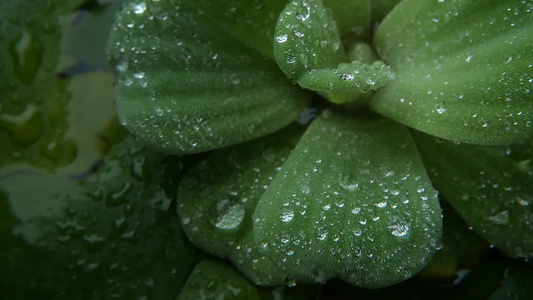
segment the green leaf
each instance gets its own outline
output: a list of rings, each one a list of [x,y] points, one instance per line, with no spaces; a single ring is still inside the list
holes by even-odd
[[[426,280],[445,279],[452,279],[456,277],[461,268],[478,265],[483,256],[489,248],[489,244],[481,237],[469,229],[466,223],[454,210],[446,201],[440,201],[443,212],[443,231],[440,248],[433,257],[429,263],[418,275]]]
[[[340,63],[337,69],[314,69],[307,72],[297,79],[298,84],[303,87],[321,92],[360,92],[364,93],[373,90],[377,90],[387,84],[394,76],[390,68],[381,61],[376,61],[370,65],[364,64],[357,60],[350,63]]]
[[[509,256],[533,257],[533,225],[531,221],[533,217],[533,167],[531,163],[533,156],[533,141],[507,146],[456,145],[446,141],[436,141],[433,137],[420,133],[416,133],[416,140],[419,150],[430,175],[435,186],[445,197],[474,230]]]
[[[202,261],[196,265],[184,286],[182,291],[175,300],[217,299],[236,300],[259,300],[260,298],[254,286],[240,274],[226,264],[209,261]]]
[[[533,53],[530,49],[533,36],[533,16],[530,1],[430,1],[404,0],[386,17],[374,37],[374,42],[382,59],[393,68],[396,78],[374,96],[370,104],[377,112],[416,129],[446,139],[478,144],[506,144],[518,141],[533,135],[533,76]]]
[[[307,71],[318,68],[333,68],[345,60],[344,53],[337,26],[330,13],[323,4],[321,0],[297,0],[289,2],[279,17],[275,33],[275,43],[274,48],[276,60],[279,66],[289,78],[297,79]]]
[[[264,254],[299,281],[324,281],[336,276],[354,285],[370,288],[376,288],[390,285],[410,277],[420,270],[435,251],[434,247],[440,238],[442,214],[437,199],[437,193],[431,186],[408,131],[397,123],[380,119],[354,119],[326,110],[320,117],[313,122],[259,201],[254,214],[254,228],[256,240]]]
[[[65,118],[70,95],[66,87],[66,80],[55,75],[55,70],[59,60],[59,43],[62,33],[57,20],[60,15],[72,12],[82,1],[26,1],[3,1],[0,5],[0,80],[0,138],[2,142],[0,149],[0,165],[21,162],[49,169],[69,163],[75,155],[76,148],[65,139],[64,135],[68,125]]]
[[[370,0],[371,8],[372,21],[375,23],[377,22],[381,22],[398,3],[402,1],[403,0]]]
[[[187,1],[167,1],[130,3],[119,13],[110,36],[108,51],[111,59],[118,73],[118,81],[116,91],[116,102],[121,122],[138,138],[147,144],[165,152],[180,154],[201,152],[253,139],[278,130],[295,120],[307,104],[302,92],[281,73],[275,63],[237,40],[217,24],[204,15],[197,13],[197,9]]]
[[[125,297],[129,299],[170,299],[176,295],[192,266],[195,251],[181,231],[178,218],[170,205],[175,201],[180,174],[179,159],[165,156],[140,146],[130,137],[112,148],[105,161],[100,160],[95,162],[92,172],[67,176],[50,174],[28,167],[5,167],[0,170],[0,243],[0,257],[3,278],[0,282],[3,297],[10,299],[112,299]]]
[[[247,45],[258,50],[274,59],[274,40],[273,38],[277,20],[279,15],[287,3],[287,0],[271,0],[267,1],[255,0],[254,1],[246,0],[212,1],[210,0],[199,0],[195,1],[190,1],[203,12],[207,14],[215,23],[217,23]]]
[[[191,241],[201,249],[219,257],[228,258],[235,264],[237,268],[256,284],[261,285],[283,285],[288,275],[271,262],[260,253],[256,245],[252,225],[252,214],[259,199],[295,145],[302,129],[292,128],[264,138],[215,152],[205,160],[188,171],[181,183],[178,192],[178,212],[183,228]]]
[[[368,30],[370,26],[370,12],[371,6],[369,0],[322,0],[325,7],[331,10],[332,15],[339,29],[340,35],[345,39],[351,39],[355,37],[362,37],[368,34]]]

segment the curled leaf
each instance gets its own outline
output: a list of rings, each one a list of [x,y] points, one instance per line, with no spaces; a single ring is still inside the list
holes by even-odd
[[[289,2],[280,15],[276,26],[275,37],[276,42],[274,46],[276,61],[283,72],[290,78],[297,79],[307,71],[318,68],[332,68],[344,61],[344,49],[342,45],[337,26],[330,13],[323,4],[321,0],[297,0]]]

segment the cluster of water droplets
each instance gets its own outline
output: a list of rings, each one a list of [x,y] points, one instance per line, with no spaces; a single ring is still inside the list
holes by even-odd
[[[324,132],[300,143],[292,155],[302,159],[295,166],[292,159],[287,163],[296,169],[284,167],[264,195],[255,212],[254,223],[256,238],[263,252],[274,261],[293,273],[300,280],[307,278],[316,281],[324,281],[332,277],[339,276],[355,284],[364,286],[382,275],[391,276],[391,263],[399,269],[396,275],[406,279],[423,266],[427,257],[433,253],[439,238],[441,213],[437,200],[437,194],[423,174],[417,174],[409,160],[405,160],[405,167],[398,169],[382,166],[362,154],[338,152],[332,158],[318,154],[309,143],[333,145],[338,141],[354,143],[350,149],[359,149],[357,139],[367,140],[371,136],[366,133],[354,133],[350,130],[322,125],[319,130]],[[326,169],[347,170],[339,165],[353,163],[357,160],[357,167],[349,172],[343,172],[336,178],[323,177]],[[384,261],[390,262],[388,268],[374,267]],[[279,185],[290,180],[292,185]],[[409,262],[403,261],[407,256],[411,257]],[[407,148],[403,143],[399,148]]]
[[[317,67],[323,67],[324,64],[330,65],[329,60],[336,61],[337,52],[340,51],[341,44],[336,25],[326,9],[314,1],[299,0],[293,2],[286,7],[280,18],[274,39],[276,42],[275,48],[277,53],[284,54],[277,59],[284,59],[281,65],[282,69],[292,77],[302,69]]]

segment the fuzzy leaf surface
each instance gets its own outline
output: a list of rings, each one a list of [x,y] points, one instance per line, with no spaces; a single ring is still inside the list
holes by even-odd
[[[408,131],[402,126],[394,122],[380,119],[354,119],[327,110],[312,123],[280,171],[260,199],[254,214],[254,228],[256,240],[264,254],[283,269],[288,270],[296,281],[324,281],[337,276],[351,284],[368,288],[377,288],[393,284],[409,278],[422,268],[435,251],[434,246],[440,238],[442,217],[436,192],[432,187]]]
[[[531,51],[533,38],[533,1],[473,1],[463,0],[429,1],[405,0],[398,4],[382,23],[374,37],[374,43],[380,56],[396,72],[396,78],[374,96],[370,104],[377,112],[418,130],[446,139],[469,143],[495,145],[516,142],[533,135],[533,51]]]
[[[235,37],[243,42],[247,45],[267,55],[273,59],[274,57],[274,40],[273,38],[277,20],[279,15],[287,3],[287,0],[271,0],[267,1],[255,0],[237,0],[221,1],[200,0],[194,1],[194,5],[204,12],[215,22],[223,27]]]
[[[121,122],[143,142],[164,152],[178,154],[197,153],[241,142],[269,134],[287,125],[297,118],[306,105],[306,101],[301,91],[288,80],[273,61],[244,44],[203,14],[198,14],[198,9],[188,1],[171,0],[154,2],[135,2],[127,4],[118,15],[112,31],[108,48],[109,55],[118,73],[118,81],[116,89],[116,103]]]
[[[346,37],[348,40],[352,35],[359,36],[364,36],[367,32],[370,26],[371,6],[370,0],[322,0],[325,7],[331,10],[333,18],[335,21],[339,30],[341,37]]]
[[[433,137],[418,132],[415,139],[422,157],[435,186],[474,230],[494,245],[510,256],[533,257],[533,166],[531,162],[533,158],[533,141],[507,146],[456,145],[452,142],[444,141],[437,142]]]
[[[184,230],[192,242],[203,250],[219,257],[228,258],[249,278],[255,283],[261,285],[284,285],[287,274],[270,261],[261,253],[256,245],[252,225],[252,215],[261,196],[281,167],[295,145],[302,130],[291,127],[290,129],[241,145],[219,150],[188,171],[181,183],[178,193],[178,206],[177,210]]]
[[[308,70],[320,68],[334,68],[344,60],[344,49],[342,45],[337,26],[330,13],[320,0],[297,0],[289,2],[280,15],[276,26],[275,35],[275,43],[274,48],[276,60],[279,66],[288,77],[292,79],[297,79]]]

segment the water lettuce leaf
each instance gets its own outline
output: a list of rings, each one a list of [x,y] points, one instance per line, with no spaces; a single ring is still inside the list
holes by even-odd
[[[290,128],[254,141],[216,151],[186,173],[179,187],[177,210],[184,230],[191,242],[208,253],[231,260],[235,266],[257,285],[283,285],[288,274],[267,259],[259,250],[256,244],[252,226],[252,215],[259,199],[287,158],[302,132],[301,128],[290,127]]]
[[[337,276],[351,284],[369,288],[383,287],[409,278],[422,268],[435,251],[434,247],[440,238],[442,216],[437,197],[437,192],[433,189],[407,129],[391,121],[380,119],[356,119],[334,112],[326,111],[313,122],[259,201],[254,214],[254,228],[256,240],[264,254],[283,269],[289,271],[296,281],[322,282]]]
[[[533,167],[531,163],[533,156],[533,140],[508,146],[490,146],[461,144],[457,145],[448,141],[436,140],[432,137],[422,133],[416,133],[416,141],[423,159],[433,183],[455,209],[478,234],[482,236],[509,256],[528,257],[533,257],[533,184]]]
[[[445,139],[468,143],[496,145],[516,142],[533,135],[533,53],[530,49],[533,38],[533,15],[531,11],[531,1],[465,1],[461,0],[429,1],[405,0],[396,6],[379,27],[374,37],[374,43],[380,56],[395,72],[396,78],[374,95],[370,104],[377,112],[416,129]]]
[[[118,15],[110,36],[108,50],[110,58],[117,71],[116,103],[120,120],[137,138],[154,148],[167,153],[184,154],[201,152],[245,141],[269,134],[286,126],[298,117],[306,105],[305,94],[287,79],[272,60],[244,44],[203,14],[198,14],[197,8],[188,1],[130,2]]]

